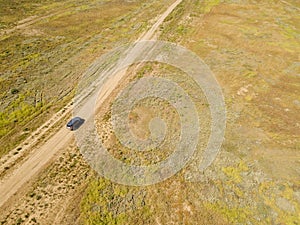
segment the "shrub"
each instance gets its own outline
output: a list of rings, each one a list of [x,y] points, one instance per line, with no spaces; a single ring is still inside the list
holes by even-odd
[[[11,94],[15,94],[19,93],[19,90],[15,88],[14,88],[12,89],[11,90]]]

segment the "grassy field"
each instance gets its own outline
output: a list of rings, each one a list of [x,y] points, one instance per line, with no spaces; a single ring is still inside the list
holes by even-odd
[[[93,61],[103,53],[115,47],[132,41],[151,24],[147,22],[165,8],[164,2],[150,1],[129,2],[117,1],[49,1],[40,2],[26,1],[8,2],[10,1],[0,1],[1,19],[0,55],[1,66],[0,71],[0,86],[1,90],[0,97],[1,101],[0,108],[0,134],[1,146],[0,155],[4,154],[14,147],[40,125],[73,98],[74,88],[81,75]]]
[[[166,181],[148,187],[133,187],[116,184],[99,176],[89,168],[75,146],[71,146],[47,168],[34,186],[28,189],[26,196],[20,200],[12,211],[3,212],[0,219],[3,224],[41,223],[76,224],[286,224],[300,224],[300,113],[299,59],[300,45],[300,3],[295,0],[277,1],[185,0],[167,18],[159,30],[159,39],[180,44],[194,52],[210,67],[223,90],[227,112],[227,123],[225,139],[219,155],[212,165],[203,173],[199,173],[198,168],[210,131],[210,118],[207,101],[203,94],[183,72],[170,66],[153,63],[144,64],[137,70],[133,67],[128,70],[128,75],[102,106],[96,119],[98,132],[112,155],[128,164],[146,165],[166,158],[173,149],[173,139],[176,135],[167,139],[162,151],[136,154],[121,146],[111,129],[110,122],[111,101],[130,81],[148,76],[164,77],[178,83],[195,101],[203,125],[197,151],[189,164],[180,172]],[[23,1],[1,8],[1,27],[8,33],[1,36],[1,89],[1,111],[0,118],[1,155],[7,151],[72,98],[74,87],[80,76],[96,57],[112,48],[133,40],[149,26],[149,20],[166,6],[163,1],[140,2],[110,1],[50,1],[40,3]],[[169,128],[177,129],[178,118],[171,106],[158,99],[146,99],[140,103],[130,115],[131,127],[136,135],[144,139],[149,133],[147,125],[152,116],[158,114],[168,122]],[[33,24],[10,31],[24,18],[36,20]],[[8,4],[1,0],[1,5]]]
[[[268,1],[268,3],[248,1],[239,2],[225,1],[183,1],[164,22],[160,29],[159,39],[178,43],[193,51],[209,65],[223,89],[227,110],[227,125],[225,141],[220,154],[213,165],[202,174],[196,171],[201,159],[201,144],[194,159],[182,172],[162,183],[144,188],[132,188],[109,183],[98,178],[91,183],[82,202],[82,216],[84,224],[95,224],[103,222],[110,224],[132,224],[132,220],[142,217],[145,224],[299,224],[300,206],[299,164],[300,160],[299,144],[299,103],[300,99],[299,68],[300,35],[299,30],[299,4],[295,1]],[[133,155],[123,150],[114,137],[105,142],[115,157],[128,163],[139,163],[146,157],[138,154]],[[166,74],[175,74],[185,82],[180,83],[181,86],[188,81],[181,72],[167,68],[158,70],[157,65],[149,65],[139,69],[138,76]],[[138,105],[132,120],[135,124],[145,128],[146,114],[150,114],[149,109],[141,110]],[[126,213],[120,212],[114,207],[109,207],[114,200],[124,202],[135,209],[127,208]],[[111,135],[110,129],[100,124],[99,131],[104,139]],[[204,114],[205,110],[198,108],[200,116],[207,120],[208,116]],[[125,188],[124,197],[120,196],[117,190]],[[108,115],[104,108],[98,115]],[[156,161],[148,155],[147,163]],[[100,199],[98,193],[111,193],[111,197],[100,194]],[[208,122],[204,133],[209,133]],[[133,132],[140,133],[132,125]],[[145,202],[140,206],[140,197]],[[135,196],[129,200],[128,194]],[[99,210],[93,210],[93,205]]]

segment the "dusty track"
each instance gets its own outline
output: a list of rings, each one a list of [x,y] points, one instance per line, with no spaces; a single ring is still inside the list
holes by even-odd
[[[6,176],[0,181],[0,207],[11,197],[27,182],[34,177],[37,173],[43,169],[47,162],[49,162],[56,152],[66,146],[71,140],[73,136],[72,132],[68,131],[64,126],[39,148],[35,149],[28,157],[28,158],[15,167],[17,168]],[[141,36],[138,40],[146,40],[155,39],[154,35],[157,29],[164,20],[174,9],[182,0],[177,0],[160,16],[158,18],[156,23],[152,26],[150,30]],[[112,91],[125,74],[126,73],[121,73],[112,79],[109,79],[103,87],[101,95],[100,93],[99,103],[103,102],[105,99]],[[62,119],[63,115],[59,118]]]

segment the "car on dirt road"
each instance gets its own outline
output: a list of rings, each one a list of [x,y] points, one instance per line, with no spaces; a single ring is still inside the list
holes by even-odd
[[[77,129],[84,123],[84,119],[83,119],[79,117],[75,117],[73,118],[67,123],[66,127],[72,131]]]

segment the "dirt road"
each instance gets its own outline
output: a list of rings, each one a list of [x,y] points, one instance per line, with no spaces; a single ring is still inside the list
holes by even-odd
[[[0,207],[21,188],[28,181],[33,178],[33,176],[37,174],[38,171],[41,171],[46,164],[54,155],[59,150],[63,148],[72,140],[73,134],[69,131],[63,126],[58,132],[54,135],[42,146],[31,153],[26,160],[21,163],[13,172],[3,178],[0,182]],[[164,20],[182,0],[177,0],[160,16],[158,18],[156,23],[152,26],[150,30],[141,36],[138,40],[147,40],[154,39],[155,32],[160,25]],[[125,74],[124,72],[119,74],[115,77],[107,81],[103,88],[102,94],[100,94],[99,102],[103,102],[122,78]]]

